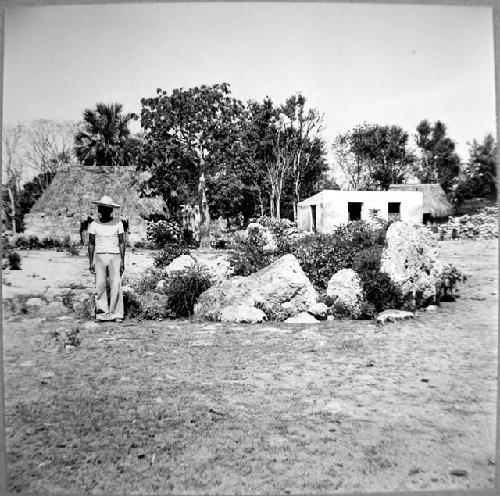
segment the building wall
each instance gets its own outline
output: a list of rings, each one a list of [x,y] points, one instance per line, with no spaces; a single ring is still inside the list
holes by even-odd
[[[316,205],[317,219],[316,223],[318,232],[329,232],[339,225],[347,224],[349,220],[348,213],[348,202],[362,202],[361,220],[370,220],[370,210],[375,209],[379,210],[378,216],[388,221],[388,202],[400,203],[400,220],[407,222],[421,223],[423,218],[423,192],[411,191],[329,191],[320,197],[299,203],[298,216],[298,230],[312,231],[312,212],[311,205]]]

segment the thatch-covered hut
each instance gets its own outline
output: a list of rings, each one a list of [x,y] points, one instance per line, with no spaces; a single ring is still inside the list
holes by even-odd
[[[453,208],[440,184],[436,183],[430,184],[410,183],[412,184],[396,184],[390,185],[389,190],[398,191],[421,191],[423,194],[423,222],[439,222],[446,221],[450,215],[453,215]]]
[[[90,202],[107,194],[122,207],[115,213],[122,219],[128,221],[128,240],[132,243],[146,240],[147,218],[153,214],[165,214],[164,201],[160,198],[140,198],[139,185],[144,179],[141,173],[137,172],[134,167],[76,166],[68,166],[58,171],[51,184],[24,218],[26,235],[34,235],[40,238],[60,239],[68,236],[75,241],[80,241],[82,223],[90,216],[96,219],[97,207]]]

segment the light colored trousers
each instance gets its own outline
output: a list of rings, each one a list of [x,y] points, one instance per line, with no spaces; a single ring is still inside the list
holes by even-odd
[[[95,259],[96,299],[95,297],[96,309],[96,320],[111,320],[119,318],[123,319],[124,312],[123,299],[121,288],[120,266],[121,258],[120,254],[106,253],[95,253]],[[108,297],[106,283],[107,272],[109,272],[110,293],[109,298],[110,301],[108,306]]]

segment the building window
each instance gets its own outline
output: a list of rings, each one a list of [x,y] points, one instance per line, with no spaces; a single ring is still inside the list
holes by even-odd
[[[312,227],[312,231],[316,232],[317,228],[317,206],[315,205],[311,205],[311,209]]]
[[[356,221],[361,219],[362,205],[364,204],[360,202],[348,202],[348,220],[351,221]]]
[[[389,202],[388,205],[388,221],[391,222],[397,221],[401,220],[401,203],[399,202]]]

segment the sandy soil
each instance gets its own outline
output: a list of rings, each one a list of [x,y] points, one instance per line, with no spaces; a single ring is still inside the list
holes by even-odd
[[[493,241],[442,242],[443,259],[454,262],[470,276],[458,302],[443,304],[436,313],[423,313],[418,319],[380,328],[369,322],[327,322],[316,325],[230,325],[129,321],[122,325],[104,324],[97,330],[80,332],[82,344],[67,351],[51,336],[56,327],[64,329],[77,324],[65,321],[11,320],[4,323],[4,357],[9,489],[15,492],[67,493],[74,492],[209,494],[283,494],[493,487],[495,468],[495,431],[497,368],[497,242]]]

